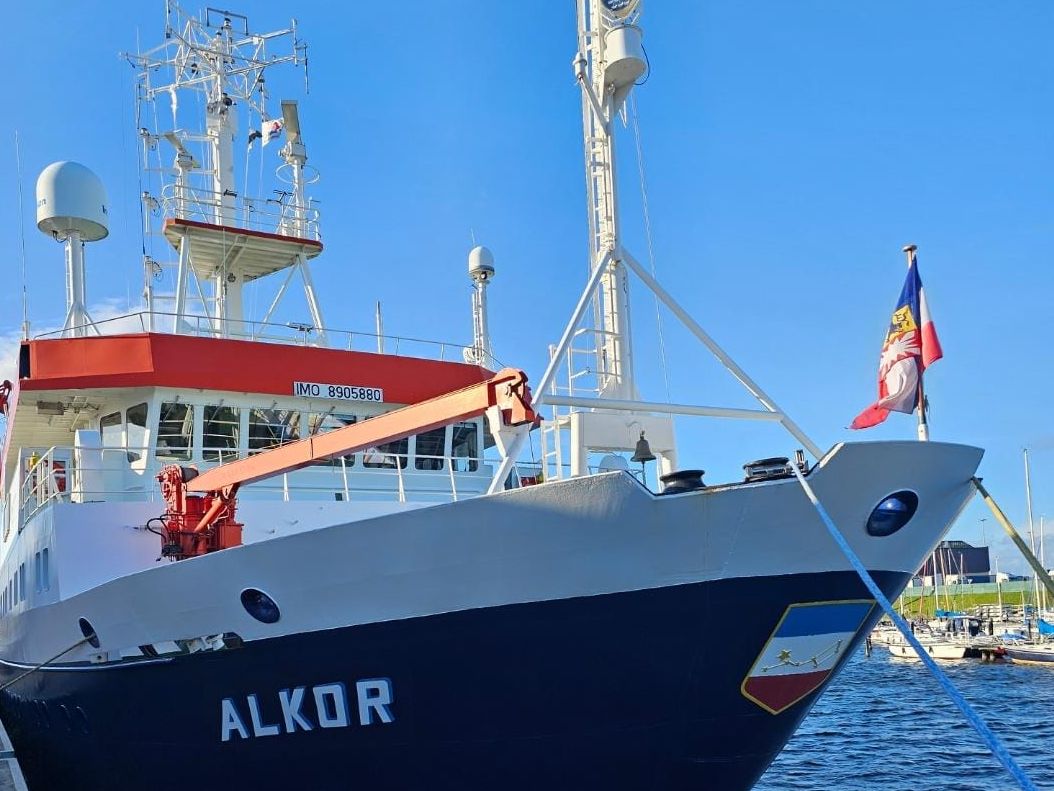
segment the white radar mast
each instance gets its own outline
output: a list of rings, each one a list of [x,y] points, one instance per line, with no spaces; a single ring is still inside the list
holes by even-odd
[[[84,165],[70,161],[52,163],[42,171],[36,182],[37,226],[40,231],[64,243],[66,268],[66,299],[67,309],[62,330],[65,337],[82,337],[94,324],[87,310],[84,256],[84,243],[104,239],[108,234],[107,197],[100,179]]]
[[[139,118],[160,125],[159,129],[140,128],[144,171],[150,188],[142,193],[150,250],[145,250],[145,296],[151,318],[168,315],[174,332],[255,338],[267,333],[271,321],[295,274],[300,273],[311,323],[287,322],[321,346],[325,344],[324,324],[307,262],[322,251],[317,210],[305,194],[305,187],[318,178],[309,168],[296,100],[282,100],[280,118],[269,115],[267,76],[281,64],[303,67],[306,81],[306,45],[298,38],[295,20],[288,29],[264,33],[253,32],[245,15],[209,8],[199,18],[187,13],[173,0],[166,2],[165,42],[143,53],[125,56],[138,68]],[[273,197],[248,196],[251,155],[260,156],[260,188],[265,156],[275,156],[267,145],[284,137],[286,141],[278,152],[277,175],[287,186],[272,190]],[[246,316],[243,304],[246,284],[284,270],[285,274],[264,316],[258,321]],[[157,293],[154,281],[165,278],[166,267],[153,256],[155,240],[177,256],[170,269],[172,294]],[[170,310],[158,310],[167,299]]]
[[[493,356],[489,328],[487,304],[487,287],[495,276],[494,257],[491,251],[485,246],[475,246],[470,252],[468,258],[468,274],[473,284],[472,298],[473,346],[464,350],[464,361],[494,370],[496,364]]]

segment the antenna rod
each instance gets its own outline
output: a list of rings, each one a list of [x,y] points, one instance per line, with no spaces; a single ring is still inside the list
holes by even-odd
[[[384,354],[384,347],[383,326],[381,302],[377,300],[375,310],[375,329],[377,349],[377,354]]]
[[[22,169],[20,131],[15,130],[15,146],[18,199],[22,290],[22,321],[21,332],[23,341],[28,340],[30,327],[28,312],[27,270],[24,225],[23,174]]]

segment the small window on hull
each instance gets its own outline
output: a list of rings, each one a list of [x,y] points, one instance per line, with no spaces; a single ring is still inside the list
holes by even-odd
[[[866,529],[869,534],[876,537],[883,537],[891,535],[901,529],[909,522],[916,512],[919,502],[918,496],[913,492],[905,490],[891,494],[881,501],[873,510],[866,523]]]
[[[249,615],[262,623],[271,624],[278,622],[281,616],[280,610],[277,604],[269,595],[258,589],[252,588],[246,588],[240,595],[241,603]]]

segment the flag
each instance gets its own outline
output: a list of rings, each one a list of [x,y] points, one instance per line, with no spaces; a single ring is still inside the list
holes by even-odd
[[[283,123],[281,119],[273,119],[271,120],[264,120],[261,127],[262,137],[262,145],[265,146],[272,140],[281,136],[283,129]]]
[[[918,405],[919,382],[926,368],[944,355],[930,314],[918,270],[916,257],[912,255],[906,280],[892,317],[882,349],[878,373],[878,400],[858,415],[850,425],[852,429],[868,428],[883,422],[891,410],[911,414]]]

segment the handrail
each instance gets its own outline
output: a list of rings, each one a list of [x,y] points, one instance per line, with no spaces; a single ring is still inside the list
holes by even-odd
[[[217,216],[229,212],[237,217],[238,227],[246,230],[273,233],[284,236],[322,241],[319,226],[319,210],[314,206],[298,207],[290,201],[246,196],[242,198],[241,206],[229,207],[223,202],[227,196],[213,190],[169,183],[162,190],[160,202],[162,217],[169,218],[215,223]],[[270,206],[279,206],[278,210],[272,210]]]
[[[283,324],[248,320],[238,321],[201,316],[182,315],[179,334],[203,337],[218,337],[249,338],[266,343],[283,343],[300,346],[321,346],[316,339],[319,334],[324,334],[328,341],[326,348],[377,354],[378,339],[384,341],[385,355],[464,362],[464,350],[471,349],[471,345],[394,335],[379,335],[369,332],[312,327],[295,324]],[[177,317],[175,313],[142,310],[111,317],[89,324],[102,335],[115,335],[133,332],[153,332],[153,316],[168,320],[169,327]],[[33,340],[45,340],[67,336],[69,330],[52,330],[33,335]],[[413,354],[424,351],[433,351],[431,355]],[[404,352],[406,346],[413,347]]]
[[[534,422],[537,416],[532,408],[526,375],[521,370],[506,368],[486,380],[349,425],[282,445],[257,455],[214,468],[184,482],[188,492],[211,492],[244,485],[331,458],[381,445],[483,414],[489,409],[498,408],[503,427],[519,429]]]
[[[444,470],[404,469],[399,460],[408,458],[403,454],[384,453],[379,455],[394,462],[392,467],[349,466],[341,456],[338,465],[317,465],[310,468],[310,477],[292,482],[284,475],[281,480],[253,484],[247,491],[258,494],[278,493],[284,501],[301,501],[325,493],[340,493],[346,502],[362,496],[374,499],[387,493],[401,503],[411,502],[418,496],[426,500],[445,494],[454,502],[465,495],[467,481],[478,480],[477,494],[485,493],[490,476],[485,465],[495,463],[494,459],[456,455],[420,457],[440,459],[447,474],[433,475]],[[161,502],[160,492],[153,483],[153,477],[165,464],[152,461],[138,468],[104,465],[76,466],[76,451],[100,451],[127,454],[130,449],[123,447],[54,446],[42,452],[19,456],[19,468],[25,475],[19,488],[18,532],[40,511],[53,502],[72,503],[110,501]],[[127,486],[86,489],[80,476],[86,473],[102,473],[122,470],[136,479],[125,478]],[[475,463],[475,469],[457,470],[458,463]],[[5,522],[3,538],[6,542],[10,532],[10,522]]]
[[[24,477],[21,484],[19,504],[20,512],[19,531],[30,517],[50,502],[69,492],[72,468],[72,450],[69,458],[57,459],[56,454],[61,448],[52,447],[39,456],[33,450],[28,458],[19,457],[19,469],[24,470]],[[7,537],[7,529],[5,525],[4,539]]]

